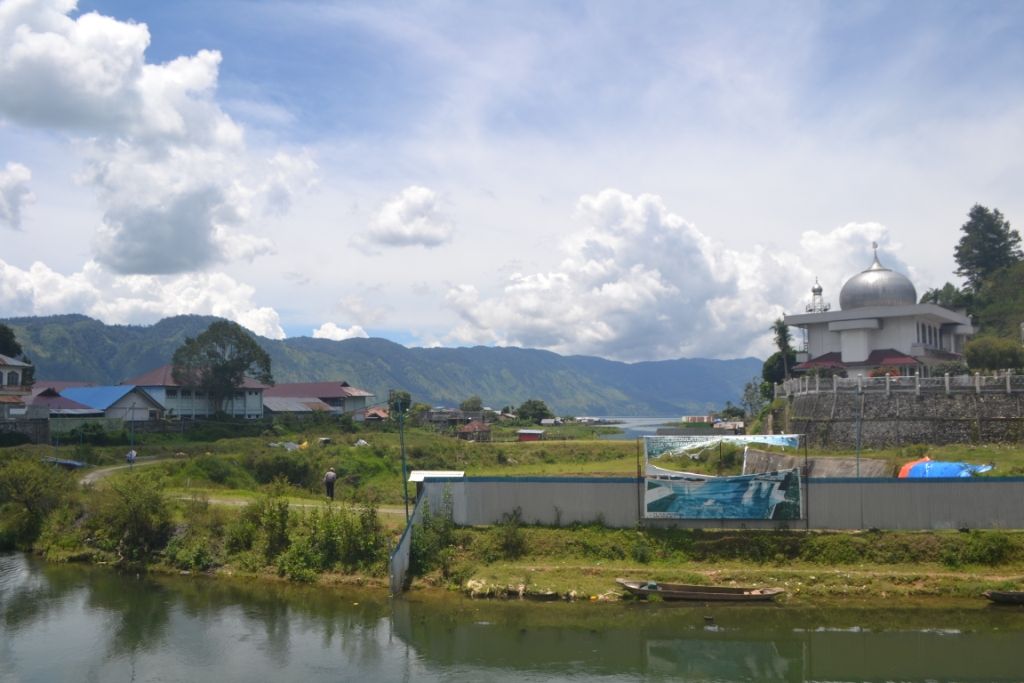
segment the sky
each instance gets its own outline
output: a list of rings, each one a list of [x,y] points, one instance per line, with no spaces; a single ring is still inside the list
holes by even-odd
[[[958,279],[952,254],[971,205],[997,207],[1018,230],[1024,218],[1024,8],[1021,2],[552,2],[402,2],[0,0],[0,317],[82,313],[111,324],[147,324],[177,314],[218,314],[267,337],[384,337],[409,346],[517,345],[632,362],[685,357],[764,357],[772,351],[771,322],[785,313],[803,312],[816,277],[835,306],[844,280],[871,265],[873,240],[883,264],[909,275],[920,293]]]

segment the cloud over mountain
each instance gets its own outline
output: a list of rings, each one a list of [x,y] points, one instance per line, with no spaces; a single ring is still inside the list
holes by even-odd
[[[714,239],[666,207],[661,198],[650,194],[632,195],[612,188],[579,199],[576,216],[583,227],[562,243],[563,260],[557,271],[513,274],[498,294],[484,298],[474,285],[459,285],[448,290],[447,302],[463,319],[448,340],[464,343],[495,343],[548,349],[561,353],[590,354],[624,360],[660,359],[697,356],[730,357],[766,354],[771,322],[784,313],[784,303],[802,301],[818,273],[828,292],[837,294],[841,279],[870,265],[870,242],[887,237],[886,227],[876,224],[850,224],[825,233],[807,231],[791,249],[771,251],[759,246],[734,245]],[[887,264],[900,268],[899,260],[891,255]]]

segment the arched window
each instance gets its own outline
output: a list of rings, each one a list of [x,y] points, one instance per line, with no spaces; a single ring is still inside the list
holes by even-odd
[[[20,386],[20,379],[16,371],[11,371],[7,373],[7,384],[11,386]]]

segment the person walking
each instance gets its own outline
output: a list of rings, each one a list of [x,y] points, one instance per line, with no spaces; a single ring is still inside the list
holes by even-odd
[[[327,497],[334,501],[334,494],[335,482],[337,478],[337,475],[334,468],[330,467],[324,476],[323,480],[325,487]]]
[[[135,462],[137,457],[137,453],[134,449],[130,449],[126,455],[126,461],[131,469]]]

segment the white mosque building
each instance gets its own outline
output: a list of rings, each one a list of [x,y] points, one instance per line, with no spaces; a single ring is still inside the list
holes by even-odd
[[[962,311],[954,311],[932,303],[918,303],[916,288],[906,276],[884,267],[878,259],[877,244],[873,244],[875,255],[870,267],[847,280],[839,293],[840,310],[833,310],[824,300],[822,287],[816,282],[812,290],[812,300],[804,314],[784,316],[786,324],[801,331],[804,337],[804,349],[797,353],[798,364],[793,370],[806,371],[821,368],[845,370],[848,376],[866,375],[873,370],[897,368],[901,374],[910,375],[917,371],[928,376],[930,366],[961,359],[965,343],[975,331],[970,318]]]

